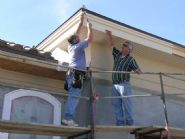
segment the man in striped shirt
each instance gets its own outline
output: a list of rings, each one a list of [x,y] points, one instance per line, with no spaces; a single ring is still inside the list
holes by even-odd
[[[116,124],[120,126],[129,125],[133,125],[134,122],[132,114],[132,105],[131,100],[130,98],[126,98],[122,99],[121,96],[128,96],[132,94],[132,92],[130,82],[130,74],[128,73],[114,73],[112,74],[113,88],[113,96],[119,97],[121,98],[114,98],[113,101],[114,111],[116,118]],[[137,63],[133,57],[129,54],[132,52],[133,48],[130,41],[125,41],[122,46],[122,50],[120,52],[114,45],[114,41],[113,43],[112,35],[111,31],[106,30],[107,33],[110,46],[113,50],[112,49],[112,53],[114,60],[114,65],[113,70],[116,71],[122,71],[129,72],[133,71],[139,74],[140,73],[142,73]]]

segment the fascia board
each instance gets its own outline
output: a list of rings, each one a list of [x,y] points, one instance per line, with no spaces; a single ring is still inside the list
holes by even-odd
[[[172,49],[172,53],[175,55],[185,58],[185,49],[184,49],[177,47],[175,47]]]
[[[74,33],[75,30],[74,30],[77,25],[78,21],[79,21],[79,17],[81,13],[81,11],[80,11],[70,19],[59,28],[45,40],[40,44],[37,47],[37,49],[46,51],[50,51],[54,49],[57,45],[58,44],[65,39],[67,38],[65,37],[69,37],[67,35]]]

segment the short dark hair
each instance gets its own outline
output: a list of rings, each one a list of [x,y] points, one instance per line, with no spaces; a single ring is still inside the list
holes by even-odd
[[[133,49],[133,46],[130,41],[126,40],[123,44],[122,46],[127,47],[131,50]]]
[[[74,34],[70,36],[69,36],[67,40],[68,40],[68,42],[72,45],[78,43],[77,36],[78,35]]]

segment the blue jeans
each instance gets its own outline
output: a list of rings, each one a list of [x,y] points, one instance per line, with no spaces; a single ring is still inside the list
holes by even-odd
[[[74,74],[73,70],[70,74],[71,75],[66,75],[66,80],[68,84],[68,91],[69,95],[67,101],[65,110],[64,115],[64,119],[69,120],[73,120],[75,117],[76,108],[79,102],[79,99],[72,96],[79,96],[80,94],[81,89],[77,88],[74,88],[72,85]]]
[[[112,103],[114,107],[114,113],[116,117],[117,126],[118,125],[122,126],[127,125],[133,125],[134,122],[132,114],[132,105],[131,98],[114,98]],[[131,86],[129,82],[126,82],[118,84],[113,84],[113,96],[128,96],[132,94]]]

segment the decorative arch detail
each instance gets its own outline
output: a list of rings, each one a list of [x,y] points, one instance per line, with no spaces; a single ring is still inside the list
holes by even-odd
[[[5,95],[4,100],[3,110],[2,115],[2,120],[11,120],[11,115],[13,104],[14,101],[21,98],[27,97],[40,99],[47,103],[51,105],[53,110],[52,113],[52,124],[59,125],[61,124],[61,104],[56,98],[51,95],[50,94],[37,91],[31,90],[19,89],[14,91],[13,91]],[[0,136],[1,137],[5,138],[3,139],[8,139],[8,134],[6,133],[2,133]],[[53,137],[53,139],[60,139],[60,137]]]

